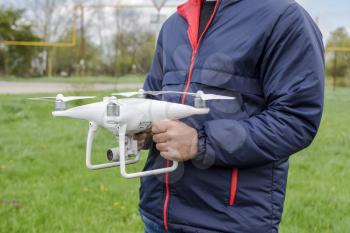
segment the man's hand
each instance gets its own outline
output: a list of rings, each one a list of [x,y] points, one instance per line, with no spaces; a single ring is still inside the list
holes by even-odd
[[[136,140],[138,144],[138,150],[145,149],[150,149],[148,148],[150,144],[149,142],[153,139],[152,138],[153,134],[151,129],[148,129],[144,131],[135,135],[134,138],[134,140]]]
[[[160,151],[161,156],[166,159],[178,161],[186,161],[194,158],[197,154],[198,134],[196,130],[179,121],[163,120],[152,125],[153,140],[156,144],[156,148]]]

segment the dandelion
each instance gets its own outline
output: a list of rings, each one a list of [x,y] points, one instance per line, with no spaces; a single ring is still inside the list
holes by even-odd
[[[103,192],[107,192],[108,191],[108,187],[107,187],[104,185],[100,185],[100,191]]]

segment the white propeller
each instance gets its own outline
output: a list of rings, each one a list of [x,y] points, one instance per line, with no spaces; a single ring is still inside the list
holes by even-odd
[[[200,91],[196,93],[186,93],[189,95],[196,96],[194,97],[199,97],[203,100],[232,100],[236,98],[234,97],[220,95],[210,94],[206,94],[201,91]]]
[[[30,98],[27,99],[31,100],[48,101],[53,101],[51,102],[59,101],[68,102],[76,100],[88,99],[97,98],[94,96],[68,96],[66,97],[61,94],[59,94],[55,97],[46,97]]]
[[[198,91],[197,93],[186,92],[170,91],[146,91],[140,90],[137,92],[131,92],[115,93],[111,94],[113,95],[127,97],[131,97],[140,95],[144,95],[146,94],[155,96],[159,95],[170,94],[184,94],[192,96],[201,98],[203,100],[232,100],[236,98],[234,97],[224,96],[220,95],[210,94],[206,94],[202,91]]]
[[[114,93],[111,95],[117,96],[130,97],[128,98],[142,94],[146,94],[146,92],[141,92],[143,93],[137,92],[124,92],[122,93]]]

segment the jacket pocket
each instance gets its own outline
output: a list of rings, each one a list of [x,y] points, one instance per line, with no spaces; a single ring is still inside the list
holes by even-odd
[[[200,90],[204,91],[206,93],[222,95],[234,97],[237,99],[233,100],[212,100],[207,102],[207,106],[211,109],[211,114],[213,119],[234,119],[238,120],[248,118],[261,110],[257,106],[264,106],[264,95],[259,82],[257,78],[239,75],[237,74],[208,69],[195,69],[194,71],[190,89],[193,92]],[[193,101],[189,98],[189,102],[191,105]]]
[[[193,71],[193,77],[191,81],[192,83],[196,83],[203,84],[209,87],[218,88],[222,90],[225,90],[233,92],[237,92],[243,94],[248,94],[252,95],[263,96],[263,92],[259,83],[258,79],[251,77],[239,75],[237,74],[220,71],[209,69],[200,68]]]
[[[181,92],[185,88],[186,78],[186,71],[170,71],[166,73],[165,74],[162,81],[162,90],[165,91],[177,91]],[[179,103],[181,102],[181,95],[179,94],[171,94],[167,95],[162,95],[162,100],[170,102]]]

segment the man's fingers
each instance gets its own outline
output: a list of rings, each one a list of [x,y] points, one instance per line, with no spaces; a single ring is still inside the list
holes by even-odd
[[[153,141],[157,143],[164,143],[168,141],[169,139],[168,135],[166,134],[168,133],[160,133],[158,134],[154,134],[153,137]]]
[[[172,153],[168,152],[161,152],[160,154],[164,159],[171,160],[176,160],[172,157]]]
[[[168,148],[170,149],[167,151],[162,152],[160,153],[163,158],[170,160],[178,161],[182,161],[181,156],[180,156],[178,151]]]
[[[173,122],[170,120],[163,120],[153,124],[152,127],[152,132],[155,134],[163,133],[167,131],[171,126]]]
[[[161,152],[167,152],[168,150],[168,145],[165,143],[157,143],[156,146],[157,150]]]
[[[168,128],[166,124],[164,124],[161,122],[157,123],[154,123],[152,126],[152,132],[153,134],[157,134],[166,132]]]

